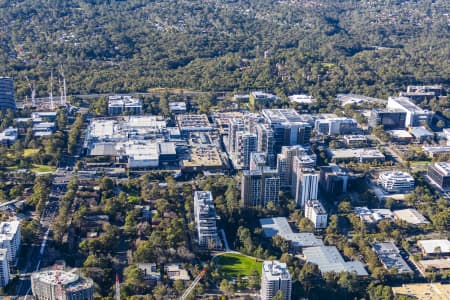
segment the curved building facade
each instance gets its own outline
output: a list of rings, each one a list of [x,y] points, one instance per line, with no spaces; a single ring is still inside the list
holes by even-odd
[[[0,77],[0,109],[2,110],[11,109],[15,110],[16,108],[16,104],[14,94],[14,89],[13,78],[9,77]]]
[[[84,278],[75,273],[61,270],[47,270],[49,271],[44,271],[33,273],[31,277],[31,284],[33,296],[39,300],[57,300],[61,299],[66,300],[93,300],[94,291],[93,282],[91,279]]]

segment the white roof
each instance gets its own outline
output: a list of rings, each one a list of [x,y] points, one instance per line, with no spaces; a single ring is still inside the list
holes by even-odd
[[[318,247],[311,247],[303,249],[303,254],[308,262],[318,265],[319,268],[322,273],[333,272],[351,272],[355,271],[359,276],[367,276],[368,274],[364,267],[362,263],[358,261],[345,262],[343,258],[335,246],[322,246]]]
[[[450,253],[450,241],[442,239],[443,240],[420,240],[419,239],[418,244],[423,250],[426,254],[432,254],[439,253],[436,251],[439,246],[440,250],[440,253]]]
[[[403,220],[410,224],[417,225],[424,224],[428,224],[429,222],[426,218],[415,209],[414,209],[408,208],[410,209],[397,210],[393,212],[395,217],[398,219]]]
[[[272,281],[280,279],[287,280],[291,278],[291,276],[287,267],[286,263],[281,263],[278,261],[264,261],[263,264],[263,272],[265,277],[270,281]]]
[[[288,97],[291,102],[300,103],[308,104],[313,103],[317,100],[312,97],[312,96],[301,94],[297,94],[299,95],[293,95]]]
[[[260,219],[260,223],[266,237],[272,237],[278,235],[284,239],[293,243],[293,247],[300,247],[323,246],[323,240],[317,238],[313,233],[303,232],[298,233],[294,233],[291,228],[285,217],[277,217],[275,218],[266,218]]]

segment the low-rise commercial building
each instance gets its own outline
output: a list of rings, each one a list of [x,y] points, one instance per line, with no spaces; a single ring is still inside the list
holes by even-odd
[[[411,225],[415,225],[416,226],[424,224],[429,224],[429,221],[421,214],[415,209],[410,208],[408,209],[397,210],[393,212],[395,221],[396,220],[404,221],[407,223]]]
[[[428,130],[423,126],[420,126],[416,127],[411,127],[410,126],[409,131],[414,138],[420,143],[422,143],[426,141],[427,140],[431,140],[434,136],[434,134]]]
[[[305,257],[306,261],[317,265],[322,274],[324,273],[333,272],[337,273],[346,272],[356,272],[356,275],[361,276],[369,276],[364,266],[361,262],[357,261],[352,261],[346,262],[335,246],[321,246],[319,247],[308,247],[303,250],[303,256]]]
[[[164,270],[167,275],[168,279],[173,281],[178,280],[185,281],[189,281],[191,278],[187,270],[183,268],[181,263],[166,263],[164,266]]]
[[[381,125],[386,130],[404,129],[406,121],[406,112],[398,109],[394,110],[386,109],[375,109],[371,111],[370,116],[368,120],[368,124],[370,128],[373,128]]]
[[[436,185],[442,190],[445,191],[450,191],[450,163],[446,162],[438,162],[429,165],[427,173],[427,177]]]
[[[354,147],[363,147],[367,146],[368,140],[367,141],[367,136],[363,135],[345,135],[343,138],[347,146]]]
[[[323,246],[324,244],[322,240],[316,237],[313,233],[307,232],[293,232],[291,227],[285,217],[276,217],[274,218],[266,218],[260,219],[260,223],[266,237],[270,238],[276,235],[278,235],[285,240],[289,242],[290,246],[296,251],[307,247],[312,247]]]
[[[351,161],[365,163],[376,161],[381,162],[385,162],[385,155],[378,150],[374,148],[362,148],[360,149],[329,149],[328,154],[329,158],[335,163],[342,162],[347,162]]]
[[[140,99],[134,98],[132,96],[120,95],[109,96],[108,103],[108,114],[112,116],[115,115],[120,115],[124,114],[131,115],[136,115],[141,114],[142,108],[142,103]]]
[[[311,96],[309,95],[300,94],[296,95],[292,95],[287,98],[293,103],[300,104],[311,104],[316,102],[317,100],[315,99]]]
[[[424,256],[431,256],[450,255],[450,241],[446,239],[441,239],[443,240],[420,240],[416,243],[421,250]]]
[[[418,265],[423,272],[430,272],[441,271],[439,272],[450,270],[450,258],[446,257],[448,258],[436,259],[420,260],[418,261]]]
[[[177,114],[181,114],[186,113],[187,109],[186,104],[185,102],[170,102],[169,105],[169,109],[171,113]]]
[[[340,117],[336,118],[332,118],[318,119],[315,122],[315,128],[314,126],[315,131],[322,134],[331,135],[349,135],[357,133],[359,132],[357,121],[351,118]]]
[[[419,126],[423,124],[428,124],[434,114],[430,111],[427,111],[422,109],[411,102],[409,98],[403,97],[389,97],[387,107],[389,109],[393,109],[400,110],[406,112],[405,126],[412,127]]]
[[[313,225],[314,223],[314,228],[319,229],[323,229],[327,227],[327,214],[325,209],[321,202],[317,200],[311,200],[306,202],[305,207],[305,217],[312,221]]]
[[[413,273],[412,269],[409,266],[400,254],[399,250],[394,243],[390,242],[386,242],[382,243],[377,243],[373,244],[373,249],[386,270],[391,271],[396,270],[397,274],[406,274]]]
[[[436,158],[443,155],[450,155],[450,146],[423,146],[422,148],[425,153],[430,157],[432,158]]]
[[[395,297],[396,296],[402,296],[411,297],[418,300],[450,300],[450,284],[434,283],[421,283],[417,284],[404,284],[400,287],[391,287]]]
[[[281,291],[283,297],[280,299],[286,300],[290,300],[292,291],[292,279],[286,264],[278,261],[264,261],[262,267],[261,290],[261,300],[271,300]]]
[[[5,131],[0,132],[0,145],[9,146],[15,143],[18,137],[18,130],[17,128],[9,127],[4,130]]]
[[[355,207],[354,210],[360,219],[362,221],[367,224],[375,224],[382,220],[393,220],[394,217],[392,211],[388,209],[370,209],[366,207]]]
[[[404,193],[412,191],[414,189],[415,181],[413,177],[409,173],[405,172],[397,171],[390,172],[382,172],[379,176],[379,181],[384,190],[391,193]]]

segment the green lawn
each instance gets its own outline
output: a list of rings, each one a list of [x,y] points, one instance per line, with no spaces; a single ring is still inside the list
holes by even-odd
[[[23,155],[24,157],[28,157],[32,156],[40,151],[38,150],[40,149],[36,149],[31,148],[27,149],[24,149]]]
[[[238,275],[245,276],[249,276],[255,269],[261,277],[262,262],[258,261],[254,258],[232,253],[227,253],[217,258],[217,264],[222,272],[224,272],[226,276],[233,277],[237,277]]]
[[[33,164],[33,167],[31,169],[33,172],[40,173],[56,172],[56,168],[55,167],[43,165]]]

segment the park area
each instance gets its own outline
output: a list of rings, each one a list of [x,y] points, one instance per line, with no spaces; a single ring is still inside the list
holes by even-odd
[[[234,278],[238,276],[245,277],[250,275],[256,270],[260,276],[261,275],[262,269],[262,262],[254,258],[235,253],[227,253],[218,257],[216,262],[219,267],[220,271],[224,273],[228,277]]]

